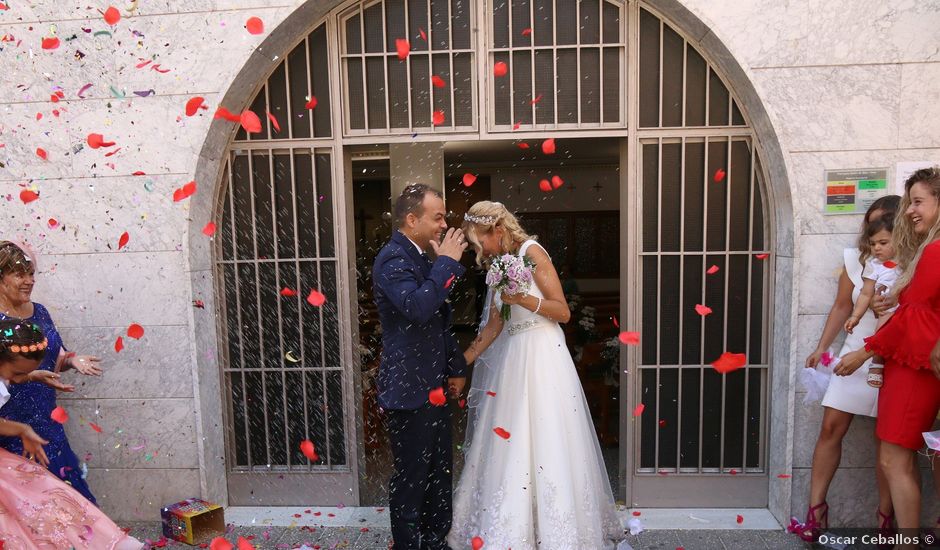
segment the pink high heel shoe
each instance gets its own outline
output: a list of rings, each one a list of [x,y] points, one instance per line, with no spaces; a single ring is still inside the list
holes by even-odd
[[[801,523],[797,522],[793,517],[790,524],[787,528],[788,531],[797,535],[803,540],[807,542],[815,542],[819,537],[823,529],[828,528],[828,513],[829,509],[828,505],[825,501],[815,506],[809,506],[805,522]]]

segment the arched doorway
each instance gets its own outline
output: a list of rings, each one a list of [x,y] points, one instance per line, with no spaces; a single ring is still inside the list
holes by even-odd
[[[560,235],[559,219],[570,225],[566,247],[590,252],[596,263],[616,255],[615,271],[600,278],[614,281],[616,303],[609,321],[642,333],[639,347],[621,348],[611,389],[597,393],[613,408],[614,448],[609,465],[619,496],[638,506],[766,506],[768,501],[771,358],[771,328],[775,307],[790,307],[772,299],[779,218],[773,207],[761,143],[738,96],[700,46],[651,4],[610,0],[516,0],[491,4],[485,0],[380,0],[342,2],[320,14],[269,70],[245,104],[263,119],[261,133],[230,135],[221,161],[218,212],[220,232],[211,256],[219,310],[218,340],[225,433],[226,489],[231,504],[359,503],[366,453],[361,422],[369,414],[364,400],[358,295],[370,282],[357,279],[357,226],[370,214],[354,210],[354,162],[387,160],[389,149],[411,143],[439,143],[461,152],[456,170],[467,167],[472,143],[514,147],[551,138],[570,143],[585,165],[598,163],[588,153],[609,148],[604,159],[615,175],[614,236],[593,240],[614,248],[586,247],[593,229],[577,229],[592,210],[542,211],[538,206],[522,209],[522,216],[542,234]],[[719,376],[710,365],[724,350],[748,354],[747,368]],[[315,440],[320,456],[313,464],[297,450],[301,439]],[[303,301],[311,288],[326,294],[326,305],[315,309]],[[397,39],[409,39],[409,56],[399,60]],[[706,317],[695,310],[699,303],[713,309]],[[495,76],[495,65],[505,65],[505,76]],[[579,255],[570,252],[568,261],[580,265]]]

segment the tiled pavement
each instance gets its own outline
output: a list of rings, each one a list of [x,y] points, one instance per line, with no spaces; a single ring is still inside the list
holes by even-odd
[[[390,529],[381,527],[361,527],[345,526],[341,527],[304,528],[296,527],[231,527],[225,538],[234,544],[240,536],[248,538],[257,550],[272,549],[285,550],[302,548],[304,544],[310,549],[387,550],[390,539]],[[788,549],[799,550],[810,547],[799,541],[795,536],[779,530],[647,530],[636,536],[627,536],[627,542],[636,550],[654,549],[663,550],[673,550],[680,548],[687,550]],[[156,542],[161,539],[159,523],[140,523],[131,525],[131,534],[142,540],[149,539]],[[185,544],[167,541],[165,548],[193,548]]]

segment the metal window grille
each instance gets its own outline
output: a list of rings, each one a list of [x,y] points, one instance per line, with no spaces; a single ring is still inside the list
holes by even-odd
[[[344,122],[346,135],[440,133],[477,130],[477,107],[475,69],[475,50],[472,39],[475,19],[472,0],[380,0],[361,3],[339,15],[339,34],[344,97],[348,98]],[[410,54],[403,60],[398,58],[396,41],[404,38],[410,42]],[[443,123],[434,125],[434,113],[443,114]],[[434,76],[443,79],[444,87],[434,86]]]
[[[275,149],[266,147],[232,151],[228,157],[222,184],[220,226],[215,244],[217,280],[221,282],[222,322],[226,343],[222,370],[231,434],[227,441],[232,471],[299,471],[347,469],[347,460],[337,297],[337,264],[332,201],[332,149],[306,148]],[[315,443],[320,460],[311,463],[299,450],[299,443],[307,438]],[[326,303],[319,308],[306,303],[306,295],[314,288],[326,295]],[[282,296],[284,287],[295,291],[296,296]]]
[[[641,209],[642,239],[640,257],[642,343],[638,402],[645,404],[636,439],[636,473],[702,474],[723,472],[765,473],[768,371],[769,296],[773,257],[757,258],[768,251],[768,234],[761,190],[761,173],[752,141],[747,136],[654,138],[641,142]],[[725,351],[747,354],[746,367],[722,376],[709,365]],[[697,303],[712,308],[712,313],[704,317],[695,311]],[[720,169],[726,173],[718,182],[715,175]],[[719,267],[717,273],[706,273],[712,265]]]
[[[488,126],[491,131],[506,131],[519,127],[529,129],[589,129],[625,127],[626,88],[624,64],[626,48],[626,20],[624,3],[613,0],[510,0],[493,2],[488,41],[488,93],[492,107],[488,115]],[[493,76],[495,63],[504,63],[509,70],[504,77]]]

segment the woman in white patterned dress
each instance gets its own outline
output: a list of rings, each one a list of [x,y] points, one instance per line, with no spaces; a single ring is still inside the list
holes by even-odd
[[[534,549],[613,548],[623,534],[600,449],[584,394],[559,322],[567,322],[571,316],[556,272],[546,251],[523,231],[515,217],[501,204],[484,200],[471,206],[463,228],[477,253],[477,259],[508,253],[529,257],[535,265],[534,284],[527,295],[493,297],[490,291],[480,333],[465,353],[468,363],[475,362],[468,399],[469,419],[464,468],[454,498],[454,519],[448,542],[454,548],[470,548],[477,537],[488,548]],[[499,314],[499,301],[511,305],[511,318],[504,323]]]

